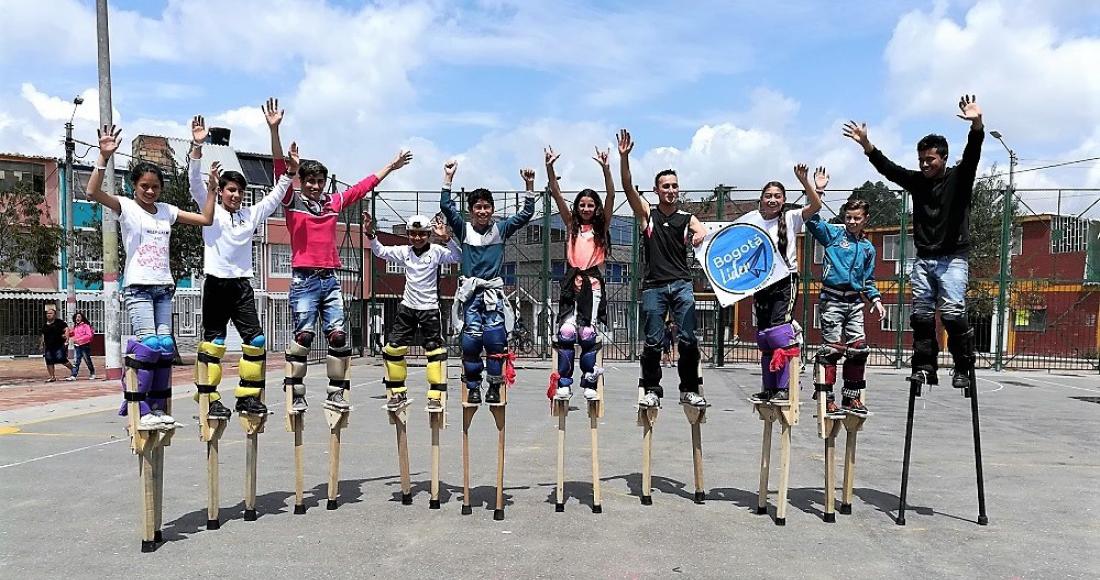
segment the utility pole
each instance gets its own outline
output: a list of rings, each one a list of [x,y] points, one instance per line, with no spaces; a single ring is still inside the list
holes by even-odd
[[[75,144],[73,137],[73,122],[77,108],[83,103],[83,98],[78,96],[73,99],[74,109],[69,121],[65,126],[65,189],[64,211],[65,231],[65,259],[64,264],[67,290],[66,311],[65,318],[71,321],[76,309],[76,304],[73,259],[74,250],[73,229],[73,199],[76,194],[75,187],[76,182],[73,176],[73,163]]]
[[[999,141],[1009,154],[1010,166],[1008,189],[1002,193],[1002,219],[1001,252],[998,297],[998,313],[999,325],[997,339],[997,349],[994,366],[996,370],[1003,370],[1003,362],[1005,342],[1007,332],[1008,296],[1007,287],[1010,281],[1011,230],[1013,223],[1012,201],[1015,195],[1014,180],[1014,174],[1018,159],[1015,153],[1004,141],[1000,132],[991,130],[990,134]]]
[[[121,330],[119,318],[119,304],[118,281],[119,274],[117,225],[119,217],[109,208],[102,206],[103,292],[102,297],[104,304],[106,378],[112,380],[121,378]],[[113,124],[111,88],[108,12],[107,0],[96,0],[97,20],[98,74],[100,126]],[[111,194],[116,194],[114,163],[114,156],[107,162],[103,189]]]

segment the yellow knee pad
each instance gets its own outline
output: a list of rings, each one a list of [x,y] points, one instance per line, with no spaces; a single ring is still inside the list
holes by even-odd
[[[235,391],[235,397],[260,396],[264,386],[266,362],[266,348],[242,345],[242,357],[239,364],[239,384]]]
[[[441,386],[440,390],[446,390],[446,367],[447,353],[445,348],[439,348],[426,353],[427,360],[426,375],[426,379],[430,386]]]
[[[405,357],[408,351],[408,346],[398,346],[390,344],[386,344],[382,349],[384,362],[384,367],[385,377],[384,381],[390,394],[405,392],[407,389],[405,382],[407,378],[407,364]]]
[[[216,390],[222,379],[222,372],[221,359],[225,356],[226,346],[204,341],[199,344],[197,358],[195,366],[195,376],[194,381],[198,390],[193,396],[193,400],[198,401],[200,393],[210,393],[210,401],[216,401],[220,399],[220,395]]]

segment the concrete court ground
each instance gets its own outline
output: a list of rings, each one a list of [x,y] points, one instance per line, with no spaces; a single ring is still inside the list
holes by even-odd
[[[356,407],[344,436],[339,509],[326,512],[327,433],[320,407],[324,368],[312,366],[307,380],[312,408],[306,420],[306,515],[294,515],[292,439],[276,414],[260,439],[258,522],[242,521],[244,438],[234,417],[221,444],[221,530],[206,531],[205,457],[187,387],[177,383],[176,417],[185,423],[166,452],[163,544],[155,554],[139,553],[137,461],[128,449],[123,420],[115,415],[118,395],[0,411],[0,577],[5,578],[350,578],[355,577],[576,578],[1100,578],[1100,379],[1095,375],[979,372],[989,526],[978,527],[969,402],[949,387],[940,387],[918,400],[907,526],[895,526],[907,393],[901,371],[874,368],[869,371],[871,417],[860,435],[853,514],[822,522],[823,450],[808,403],[794,432],[787,526],[774,525],[775,496],[768,516],[754,515],[762,425],[745,399],[759,383],[759,372],[747,367],[705,370],[705,388],[712,405],[703,432],[707,502],[694,505],[689,429],[678,405],[666,403],[655,430],[653,506],[639,505],[641,431],[635,424],[636,364],[610,363],[607,375],[608,411],[599,428],[604,513],[592,514],[587,420],[582,408],[569,416],[566,512],[554,513],[556,438],[545,395],[548,368],[521,368],[508,405],[505,521],[493,522],[496,431],[486,407],[478,412],[472,427],[472,515],[461,516],[461,414],[452,380],[450,427],[443,433],[442,510],[428,510],[429,432],[423,406],[423,367],[409,369],[415,400],[409,434],[414,506],[401,506],[394,431],[382,408],[381,366],[371,358],[354,364],[352,397]]]

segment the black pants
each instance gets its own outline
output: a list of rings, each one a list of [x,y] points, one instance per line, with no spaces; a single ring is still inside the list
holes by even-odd
[[[248,278],[234,278],[228,279],[207,275],[203,284],[202,308],[203,322],[203,340],[208,341],[226,337],[228,321],[231,321],[246,344],[263,333],[257,313],[253,289]]]
[[[388,343],[397,346],[413,346],[416,333],[418,329],[423,339],[423,346],[430,351],[440,347],[444,344],[441,337],[441,320],[438,308],[427,310],[418,310],[409,308],[404,305],[399,305],[394,326],[390,333]]]
[[[793,309],[797,292],[798,274],[793,274],[755,293],[753,297],[754,302],[753,306],[757,321],[757,329],[761,331],[792,322]]]

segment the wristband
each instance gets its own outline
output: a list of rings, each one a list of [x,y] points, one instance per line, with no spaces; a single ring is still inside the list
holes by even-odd
[[[452,188],[452,184],[450,181],[446,181],[442,184],[442,188],[446,190],[451,190]]]
[[[94,168],[97,170],[102,171],[106,171],[107,170],[107,166],[105,164],[104,166],[94,165]]]

